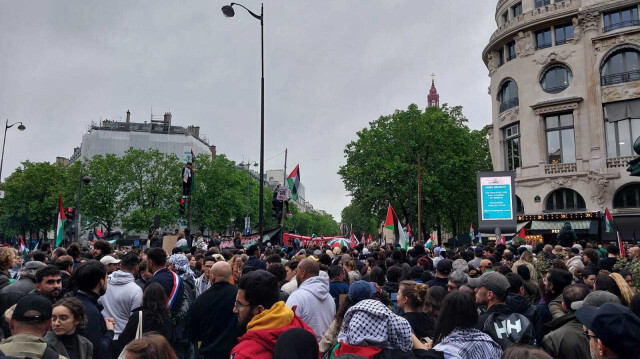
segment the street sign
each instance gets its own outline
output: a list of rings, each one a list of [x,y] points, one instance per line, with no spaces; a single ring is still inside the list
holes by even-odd
[[[140,245],[140,241],[138,240],[134,240],[133,244],[134,246],[138,246]]]
[[[278,191],[277,197],[276,197],[278,201],[284,201],[288,199],[288,187],[282,185]]]

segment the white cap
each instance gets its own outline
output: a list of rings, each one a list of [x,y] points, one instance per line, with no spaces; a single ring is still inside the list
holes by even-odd
[[[112,264],[117,264],[121,262],[122,261],[111,256],[104,256],[104,257],[100,259],[100,262],[105,265]]]

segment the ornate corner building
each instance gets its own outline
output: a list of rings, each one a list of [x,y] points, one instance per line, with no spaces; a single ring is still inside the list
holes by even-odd
[[[491,79],[492,123],[487,126],[493,167],[497,171],[515,171],[517,203],[520,225],[526,225],[530,233],[540,235],[546,241],[553,239],[559,222],[571,221],[580,238],[611,240],[615,238],[603,233],[597,213],[609,208],[625,241],[640,239],[640,178],[628,176],[628,161],[636,157],[632,147],[634,140],[640,136],[640,0],[499,0],[496,9],[497,29],[492,35],[482,54]]]

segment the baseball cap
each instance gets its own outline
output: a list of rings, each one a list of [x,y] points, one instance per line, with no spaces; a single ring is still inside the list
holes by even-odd
[[[506,293],[510,286],[508,279],[502,274],[498,272],[489,272],[483,274],[478,278],[469,278],[467,285],[472,288],[484,287],[494,292],[501,293]]]
[[[440,274],[444,275],[448,275],[451,273],[452,269],[452,262],[446,259],[443,259],[437,262],[436,269]]]
[[[52,313],[52,305],[51,301],[40,295],[36,294],[29,294],[29,295],[22,297],[17,303],[11,319],[21,322],[40,323],[50,320]]]
[[[610,292],[602,290],[597,290],[590,293],[581,301],[576,301],[571,304],[571,309],[576,310],[586,306],[599,307],[606,303],[622,304],[617,296]]]
[[[117,264],[121,262],[122,261],[111,256],[104,256],[104,257],[100,259],[100,262],[105,265],[112,264]]]
[[[576,311],[576,316],[581,323],[589,329],[594,332],[595,336],[606,346],[621,357],[633,357],[637,350],[637,345],[640,341],[640,319],[628,308],[620,304],[610,303],[606,303],[599,307],[585,306]]]
[[[368,255],[369,253],[369,249],[367,248],[363,248],[362,254],[363,253],[364,255]]]
[[[367,299],[371,299],[373,293],[375,293],[375,287],[370,283],[363,280],[360,280],[355,282],[351,285],[349,289],[348,296],[351,301],[358,301]]]

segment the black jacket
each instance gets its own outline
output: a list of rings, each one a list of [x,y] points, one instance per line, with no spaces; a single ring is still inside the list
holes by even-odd
[[[101,313],[103,307],[98,301],[99,296],[92,292],[88,293],[80,290],[76,293],[76,298],[80,300],[83,304],[86,316],[88,320],[85,328],[77,333],[88,339],[93,345],[93,359],[111,359],[112,343],[114,335],[114,330],[107,330],[105,320]]]
[[[532,305],[527,297],[515,294],[511,294],[507,296],[506,304],[513,313],[519,313],[524,315],[532,323],[536,339],[536,343],[541,343],[544,336],[544,324],[542,321],[541,315],[536,306]]]
[[[134,310],[129,318],[127,324],[118,338],[114,343],[113,348],[113,357],[116,358],[121,352],[127,344],[134,340],[139,322],[139,312],[142,310],[143,315],[142,332],[145,333],[154,331],[165,337],[170,344],[173,339],[173,330],[171,318],[170,316],[165,316],[162,323],[157,323],[152,316],[149,310],[141,307]]]
[[[238,291],[237,287],[226,282],[215,283],[197,298],[189,311],[188,328],[189,339],[193,342],[202,341],[198,354],[208,358],[229,358],[230,352],[237,343],[237,338],[239,335],[237,331],[237,316],[233,312],[234,305],[236,297]]]
[[[261,269],[266,270],[266,263],[260,259],[254,256],[250,256],[244,266],[246,266],[244,267],[250,266],[256,269]]]
[[[19,280],[5,287],[0,290],[0,313],[4,313],[8,308],[17,303],[19,299],[26,295],[35,289],[35,281],[29,277],[21,277]]]

